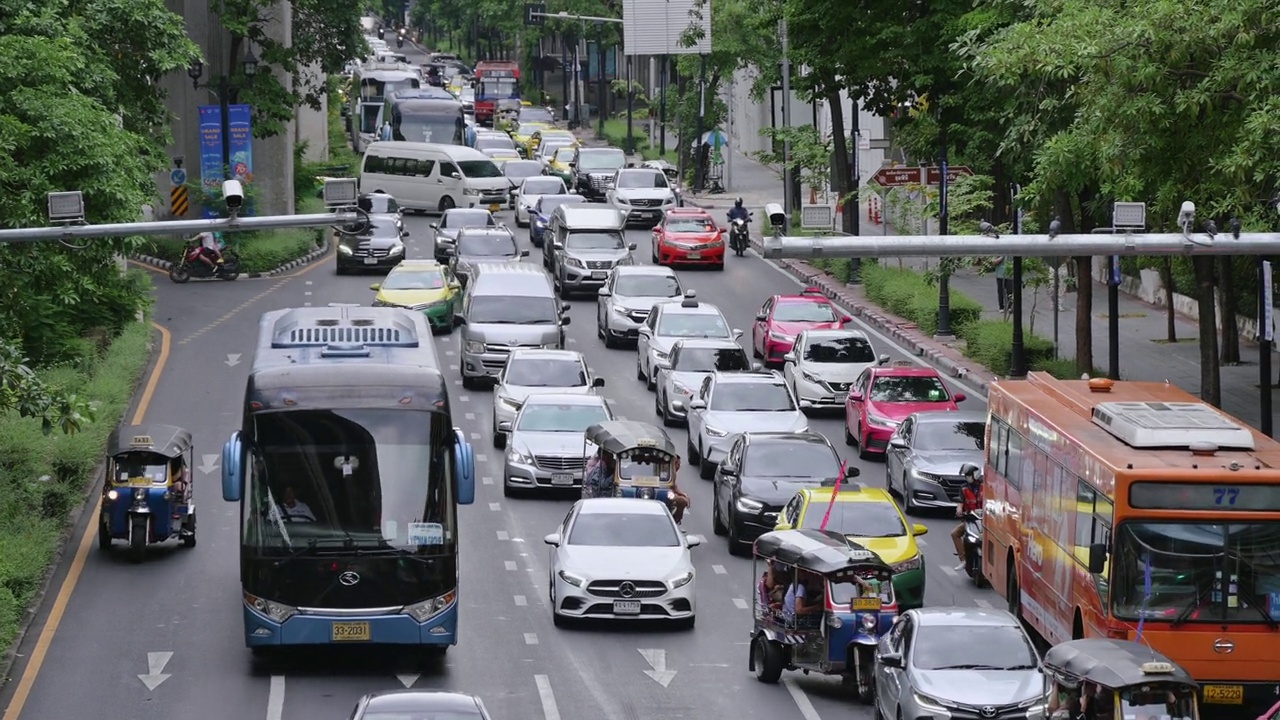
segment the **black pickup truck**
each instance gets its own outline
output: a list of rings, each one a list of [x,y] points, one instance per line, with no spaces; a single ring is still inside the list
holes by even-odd
[[[579,147],[575,153],[573,164],[574,190],[581,196],[591,201],[605,201],[608,185],[618,170],[626,166],[626,156],[621,149],[609,147]]]

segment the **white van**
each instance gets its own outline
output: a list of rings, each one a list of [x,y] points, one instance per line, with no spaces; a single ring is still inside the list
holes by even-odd
[[[382,192],[392,195],[403,208],[427,212],[441,212],[456,207],[466,208],[483,207],[495,212],[506,206],[509,182],[494,162],[482,152],[466,146],[404,141],[378,141],[370,144],[365,151],[359,182],[361,192]]]

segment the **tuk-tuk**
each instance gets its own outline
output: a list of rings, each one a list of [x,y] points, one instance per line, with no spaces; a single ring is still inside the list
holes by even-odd
[[[1197,697],[1200,686],[1186,671],[1171,660],[1142,643],[1112,639],[1092,638],[1070,641],[1054,646],[1045,655],[1043,665],[1046,681],[1047,716],[1052,720],[1075,718],[1082,715],[1090,720],[1199,720]]]
[[[588,463],[583,485],[583,498],[599,496],[598,491],[587,482],[594,463],[612,461],[612,493],[608,496],[649,499],[670,502],[679,463],[679,455],[675,445],[663,429],[650,424],[627,420],[612,420],[591,425],[584,433],[584,457],[592,457],[591,447],[595,447],[595,456]]]
[[[840,676],[843,682],[855,690],[861,703],[872,703],[874,658],[880,637],[891,629],[898,610],[892,583],[892,570],[875,553],[847,540],[844,535],[826,530],[803,529],[767,532],[755,541],[753,551],[753,577],[759,577],[753,597],[753,625],[748,666],[760,682],[777,683],[784,669]]]
[[[193,460],[192,434],[174,425],[148,424],[118,428],[109,436],[107,472],[104,484],[98,540],[99,549],[110,549],[113,540],[126,540],[135,560],[142,560],[147,544],[165,541],[177,537],[186,548],[196,546],[196,518],[193,502],[191,475]]]

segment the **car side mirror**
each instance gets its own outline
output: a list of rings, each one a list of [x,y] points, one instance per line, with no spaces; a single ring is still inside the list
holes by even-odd
[[[606,288],[600,288],[597,293],[598,298],[608,298],[612,296],[612,292]]]
[[[467,321],[466,321],[465,317],[460,314],[454,314],[452,322],[453,326],[458,327],[465,325]]]
[[[719,468],[722,475],[731,477],[737,475],[738,471],[736,467],[723,463],[722,463]]]
[[[858,392],[851,391],[848,395],[848,400],[856,402],[861,402],[863,399],[863,395]]]
[[[563,313],[568,313],[571,309],[571,305],[568,303],[562,303],[560,306],[560,311],[563,315]]]
[[[410,237],[410,233],[406,230],[402,230],[401,233],[401,237],[404,238],[408,238]]]
[[[381,283],[374,283],[369,286],[370,291],[371,290],[376,292],[381,290]]]
[[[860,468],[852,466],[847,466],[844,475],[845,479],[849,479],[856,478],[860,476]]]
[[[694,399],[690,401],[688,407],[692,410],[698,410],[705,409],[707,406],[705,401],[700,399]]]
[[[687,548],[694,548],[703,544],[703,540],[702,536],[696,535],[687,535],[685,538]]]
[[[561,536],[557,533],[553,533],[545,536],[544,539],[544,543],[548,545],[558,547],[561,543]]]
[[[595,377],[592,382],[591,387],[596,389],[604,387],[606,383],[605,378],[601,377]]]
[[[435,230],[439,230],[439,223],[431,223],[429,227]]]
[[[766,313],[761,312],[756,314],[755,318],[757,322],[758,321],[762,322],[767,320],[767,316]]]
[[[568,167],[572,169],[576,169],[577,165],[575,161],[569,161],[567,164]]]
[[[454,172],[449,174],[449,177],[453,179],[461,179],[462,175],[458,172]]]
[[[512,428],[512,423],[509,421],[500,421],[498,424],[498,431],[503,433],[507,433],[511,432]]]
[[[560,319],[560,325],[564,326],[571,325],[572,317],[567,315],[563,315]]]
[[[848,315],[843,315],[842,318],[841,322],[844,323],[849,323],[853,321],[853,317]]]
[[[630,251],[634,251],[638,248],[637,243],[630,243],[628,246],[628,250]]]
[[[759,362],[752,362],[750,367],[752,371],[760,371],[764,369],[763,363]]]
[[[915,523],[912,528],[913,536],[922,536],[928,533],[929,529],[925,524]]]
[[[743,335],[743,331],[740,329],[732,329],[732,335],[735,340],[740,340]]]
[[[1107,545],[1104,543],[1097,543],[1089,545],[1088,560],[1088,571],[1092,574],[1098,575],[1103,573],[1106,567],[1107,559]]]
[[[520,251],[519,257],[527,257],[530,255],[530,251],[527,249],[525,249]]]
[[[903,669],[903,659],[900,653],[885,653],[878,656],[878,661],[885,667],[895,669]]]
[[[785,362],[796,363],[797,359],[795,353],[786,353],[783,358]]]
[[[907,449],[908,446],[905,440],[901,436],[895,435],[889,439],[888,443],[891,448],[898,449]]]
[[[953,397],[954,401],[958,403],[965,401],[967,396],[963,393],[955,393]]]

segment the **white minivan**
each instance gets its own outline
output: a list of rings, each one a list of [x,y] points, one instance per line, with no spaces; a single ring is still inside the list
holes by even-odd
[[[481,152],[466,146],[404,141],[379,141],[370,144],[364,154],[359,182],[361,192],[378,192],[390,194],[406,209],[428,212],[442,212],[455,207],[468,208],[483,207],[495,212],[506,206],[509,182],[492,159]]]

